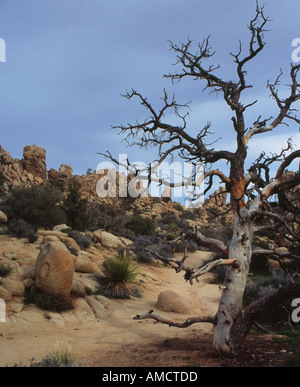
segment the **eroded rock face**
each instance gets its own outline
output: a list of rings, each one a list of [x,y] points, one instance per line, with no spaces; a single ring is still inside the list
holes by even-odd
[[[24,148],[23,157],[23,167],[27,174],[31,174],[38,182],[43,183],[47,183],[47,177],[46,154],[46,150],[42,148],[35,145],[31,146],[29,145]]]
[[[64,177],[71,178],[73,175],[73,170],[71,166],[70,165],[62,164],[60,167],[59,171],[59,175],[60,177]]]
[[[11,189],[23,185],[33,185],[46,184],[47,182],[46,150],[35,145],[29,145],[24,148],[23,153],[23,160],[13,159],[9,152],[5,151],[0,144],[0,172],[4,180],[3,184],[4,188],[7,192]]]
[[[44,245],[37,258],[35,266],[35,287],[44,293],[60,295],[68,297],[70,294],[72,288],[74,272],[74,262],[72,256],[61,243],[50,242]]]

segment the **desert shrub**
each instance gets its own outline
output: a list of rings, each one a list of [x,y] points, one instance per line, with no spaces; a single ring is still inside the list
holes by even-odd
[[[77,230],[84,231],[89,227],[88,206],[88,200],[83,198],[81,192],[81,186],[78,182],[74,182],[69,185],[69,191],[67,196],[64,201],[63,206],[67,219],[67,224],[71,226],[72,229]]]
[[[73,238],[77,243],[81,250],[83,250],[88,249],[91,245],[92,242],[90,238],[84,235],[78,231],[72,231],[68,233],[69,237]]]
[[[139,236],[133,238],[133,242],[128,249],[135,255],[138,262],[145,263],[152,263],[156,256],[151,253],[147,249],[154,251],[166,257],[170,256],[171,250],[171,246],[166,243],[164,239],[156,236],[139,235]]]
[[[22,219],[17,219],[19,220],[15,220],[10,223],[8,228],[8,232],[14,235],[18,238],[27,238],[30,243],[34,243],[38,238],[34,228],[32,226]]]
[[[5,225],[0,226],[0,235],[8,235],[8,227],[5,223]]]
[[[29,188],[21,187],[16,188],[0,203],[0,209],[5,212],[8,217],[12,222],[21,219],[35,227],[42,227],[46,229],[52,229],[55,225],[65,223],[66,221],[66,217],[62,208],[59,204],[62,198],[61,194],[58,190],[51,187],[38,186]]]
[[[173,231],[177,231],[180,227],[180,220],[179,218],[174,211],[169,211],[161,214],[161,217],[159,221],[158,222],[160,226],[164,229],[169,229],[170,227]]]
[[[133,215],[129,221],[125,224],[125,227],[136,235],[145,235],[149,236],[154,235],[155,231],[156,225],[155,221],[151,218],[147,217],[143,217],[139,215]]]
[[[60,313],[66,311],[74,309],[73,300],[72,298],[60,295],[46,294],[35,290],[24,293],[24,304],[26,305],[31,304],[35,304],[39,308],[43,310],[51,311],[56,313]]]
[[[176,239],[176,237],[174,233],[169,233],[166,235],[166,239],[169,241],[172,241]]]
[[[139,274],[139,269],[136,263],[129,257],[125,253],[121,257],[108,259],[104,264],[105,270],[106,278],[100,278],[96,275],[95,277],[98,282],[98,292],[110,298],[115,298],[124,299],[132,297],[140,297],[140,293],[135,284],[137,275]]]
[[[41,361],[37,362],[34,361],[34,358],[30,359],[30,362],[29,366],[24,366],[22,363],[16,364],[12,367],[17,368],[65,368],[69,368],[80,367],[80,364],[75,363],[71,360],[70,362],[62,363],[55,359],[50,357],[51,356],[45,356]]]
[[[195,211],[189,210],[184,210],[180,216],[180,219],[183,220],[196,220],[197,218],[197,213]]]
[[[64,368],[81,367],[82,365],[77,361],[75,357],[70,343],[60,343],[57,341],[56,345],[51,349],[50,349],[48,353],[41,361],[37,362],[34,361],[34,358],[30,359],[30,363],[29,366],[25,366],[21,363],[14,365],[14,368],[24,367],[33,368]]]
[[[280,287],[288,284],[288,279],[286,275],[283,271],[273,271],[272,275],[265,276],[259,275],[260,276],[255,276],[248,280],[245,290],[244,295],[244,302],[245,306],[249,305],[256,300],[269,294],[274,291],[278,290]],[[291,311],[291,300],[289,300],[284,303],[262,313],[257,320],[268,323],[287,322]]]
[[[11,272],[12,268],[8,264],[0,263],[0,277],[5,277]]]
[[[89,229],[92,230],[98,229],[102,229],[111,233],[124,236],[124,229],[125,225],[128,220],[123,207],[122,207],[120,202],[105,203],[99,203],[93,202],[89,204],[87,212],[89,220]]]
[[[66,343],[61,343],[57,342],[53,348],[49,350],[48,357],[50,359],[63,367],[68,367],[73,366],[76,362],[76,360],[72,350],[72,347],[70,342]]]

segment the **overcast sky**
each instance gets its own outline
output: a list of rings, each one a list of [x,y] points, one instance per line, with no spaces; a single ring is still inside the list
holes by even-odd
[[[232,135],[231,111],[221,98],[202,92],[204,84],[190,81],[181,83],[175,87],[162,75],[174,70],[175,54],[169,50],[168,40],[178,43],[185,42],[188,37],[197,42],[211,35],[211,44],[216,53],[214,59],[216,64],[220,64],[218,75],[227,80],[236,78],[233,59],[228,53],[237,51],[239,38],[246,49],[249,39],[248,22],[255,14],[255,0],[249,0],[151,0],[0,0],[0,37],[6,41],[6,63],[0,63],[0,144],[16,158],[21,158],[24,146],[35,144],[47,149],[47,167],[58,169],[61,164],[70,164],[76,174],[84,174],[88,168],[96,169],[97,164],[103,160],[97,153],[109,150],[114,154],[127,153],[132,160],[149,162],[152,156],[146,156],[144,151],[126,147],[117,131],[112,131],[111,126],[141,120],[148,117],[135,100],[130,102],[120,96],[125,90],[136,89],[148,97],[155,106],[159,106],[164,87],[169,94],[176,93],[177,102],[182,103],[192,100],[189,125],[192,134],[202,128],[208,121],[212,122],[216,137],[223,136],[220,145],[234,149],[235,144]],[[268,26],[270,30],[265,36],[266,46],[262,53],[247,68],[249,75],[247,79],[255,87],[245,94],[245,101],[260,100],[246,115],[248,127],[260,115],[266,118],[272,116],[274,103],[270,98],[266,85],[268,79],[274,80],[282,67],[285,74],[289,72],[293,49],[291,45],[294,38],[300,38],[300,2],[293,0],[265,0],[265,14],[272,19]],[[300,146],[298,126],[291,121],[290,127],[279,126],[273,134],[255,138],[250,145],[248,154],[255,156],[262,150],[279,150],[289,136],[293,134],[295,145]]]

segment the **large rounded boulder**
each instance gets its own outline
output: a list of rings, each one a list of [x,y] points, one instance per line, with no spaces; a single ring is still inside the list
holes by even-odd
[[[202,314],[202,311],[198,303],[193,300],[183,296],[171,290],[166,290],[159,294],[156,306],[159,309],[166,312],[172,312],[180,314]]]
[[[51,242],[44,245],[37,258],[35,266],[35,287],[42,292],[49,294],[54,294],[69,297],[72,288],[74,272],[74,262],[71,254],[67,250],[64,245],[60,243]]]

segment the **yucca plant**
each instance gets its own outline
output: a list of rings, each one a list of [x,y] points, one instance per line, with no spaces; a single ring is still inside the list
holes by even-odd
[[[98,292],[110,298],[118,298],[123,299],[132,297],[140,297],[141,295],[139,291],[136,286],[136,279],[140,272],[138,265],[130,258],[124,252],[123,255],[117,258],[112,258],[105,261],[104,265],[106,274],[106,278],[98,278],[98,285],[99,283]]]

